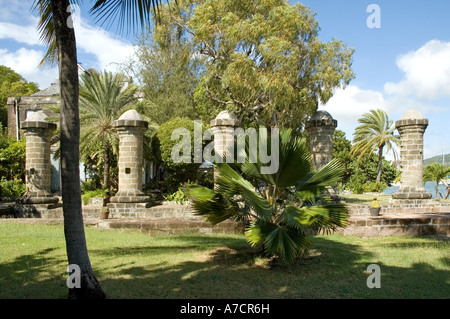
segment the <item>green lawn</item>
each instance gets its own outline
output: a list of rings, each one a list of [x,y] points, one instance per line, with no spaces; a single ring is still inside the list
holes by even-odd
[[[87,228],[86,232],[91,262],[106,294],[110,298],[316,298],[450,298],[450,258],[448,241],[428,238],[390,237],[366,239],[336,235],[314,237],[314,250],[309,258],[300,260],[293,265],[287,266],[260,256],[248,247],[243,236],[223,235],[219,236],[193,235],[166,237],[152,237],[136,232],[124,232],[93,229]],[[20,224],[12,221],[2,221],[0,225],[0,298],[63,298],[67,297],[65,245],[62,226]],[[381,267],[381,289],[369,289],[365,283],[369,274],[366,270],[368,265],[374,263]]]

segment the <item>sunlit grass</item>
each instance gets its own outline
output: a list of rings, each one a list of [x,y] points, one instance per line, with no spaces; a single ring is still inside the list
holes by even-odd
[[[86,234],[91,262],[102,287],[109,298],[312,298],[448,298],[450,294],[450,258],[448,241],[429,238],[395,236],[365,239],[351,236],[332,235],[315,237],[310,255],[288,266],[278,261],[263,256],[248,246],[243,235],[191,235],[163,237],[153,237],[134,231],[124,232],[86,228]],[[0,298],[65,298],[67,294],[65,271],[67,267],[64,237],[62,226],[54,225],[30,225],[5,221],[0,224]],[[367,289],[367,266],[373,263],[378,264],[381,270],[381,289]]]

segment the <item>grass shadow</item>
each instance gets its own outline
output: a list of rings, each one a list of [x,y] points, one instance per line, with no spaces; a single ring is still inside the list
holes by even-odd
[[[64,286],[65,280],[64,278],[65,274],[61,269],[66,269],[67,265],[65,259],[54,254],[59,249],[55,248],[47,248],[41,250],[34,254],[22,255],[16,258],[11,262],[4,262],[0,263],[0,299],[17,298],[63,298],[67,295],[67,291]]]

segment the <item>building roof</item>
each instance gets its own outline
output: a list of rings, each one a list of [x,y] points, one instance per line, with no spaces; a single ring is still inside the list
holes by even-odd
[[[60,90],[59,79],[56,79],[51,85],[51,86],[47,88],[33,94],[30,96],[51,96],[58,95],[60,94]]]

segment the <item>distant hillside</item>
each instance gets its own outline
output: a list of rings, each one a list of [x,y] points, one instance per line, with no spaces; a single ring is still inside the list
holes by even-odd
[[[442,155],[438,155],[431,158],[429,158],[424,160],[424,166],[425,166],[431,163],[436,162],[442,165],[443,157]],[[445,155],[444,156],[444,161],[446,166],[450,166],[450,153]]]

